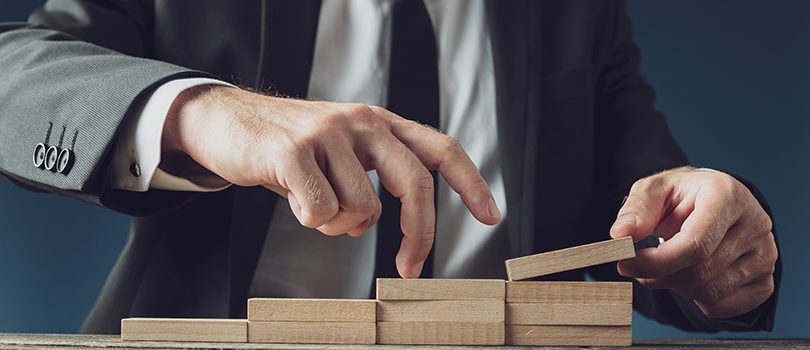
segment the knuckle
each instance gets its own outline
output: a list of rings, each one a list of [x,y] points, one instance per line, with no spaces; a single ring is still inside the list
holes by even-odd
[[[352,121],[359,122],[355,124],[367,127],[378,128],[384,126],[383,122],[375,109],[370,106],[363,104],[348,104],[345,114],[349,116]]]
[[[459,141],[452,137],[443,134],[442,138],[441,147],[442,150],[445,154],[453,156],[464,153],[463,149]]]
[[[346,203],[346,209],[353,212],[368,214],[374,213],[379,206],[379,201],[368,179],[367,175],[363,173],[350,176],[350,190],[352,195],[350,198],[349,203]]]
[[[306,208],[309,213],[316,218],[320,218],[324,216],[333,216],[337,211],[337,203],[329,198],[328,194],[325,189],[327,185],[317,176],[313,174],[308,174],[305,180],[304,185],[307,198],[308,208]]]
[[[759,209],[752,219],[749,225],[751,229],[755,235],[767,235],[771,233],[773,228],[773,223],[771,218],[764,211]]]
[[[376,105],[366,105],[367,108],[376,116],[376,115],[388,112],[387,109],[384,108]]]
[[[297,137],[289,140],[286,144],[283,151],[288,155],[295,155],[300,154],[309,153],[315,148],[315,144],[314,140],[307,137]],[[295,156],[290,159],[297,159]]]
[[[427,245],[428,244],[432,244],[435,238],[435,231],[433,230],[428,230],[419,236],[419,238],[420,242]]]
[[[703,285],[709,282],[713,276],[713,270],[711,266],[707,263],[703,262],[691,269],[692,273],[691,279],[694,285]]]
[[[722,292],[721,290],[720,281],[713,283],[709,283],[705,285],[699,289],[698,296],[697,300],[710,304],[716,303],[721,297]]]
[[[345,125],[346,121],[346,116],[342,113],[334,112],[330,112],[332,113],[327,113],[320,118],[319,119],[313,129],[318,132],[333,132],[337,129],[341,128]]]
[[[774,281],[771,276],[764,281],[758,289],[756,294],[759,296],[757,304],[761,303],[768,299],[773,293],[775,289]]]
[[[358,103],[345,103],[345,113],[354,117],[361,117],[359,118],[371,116],[375,114],[371,107],[369,105]]]
[[[332,206],[324,203],[317,203],[319,204],[314,204],[309,208],[307,210],[307,214],[304,219],[304,225],[310,227],[314,227],[322,225],[324,221],[332,217],[336,213],[336,209]]]
[[[694,266],[702,263],[706,261],[711,255],[711,249],[709,239],[705,236],[701,236],[693,238],[691,251],[688,257],[688,261]]]
[[[734,203],[743,203],[748,193],[747,189],[742,185],[733,177],[725,173],[712,173],[707,183],[713,188],[718,191],[729,200]]]
[[[775,264],[778,258],[778,253],[776,249],[772,249],[768,248],[756,256],[758,260],[757,263],[758,267],[762,268],[768,275],[774,275],[776,267]]]
[[[771,238],[770,237],[771,243],[770,247],[766,249],[766,262],[767,262],[769,267],[772,275],[775,271],[775,265],[777,261],[779,258],[779,253],[776,247],[772,237]]]
[[[414,185],[415,185],[422,191],[420,192],[428,193],[432,195],[434,191],[434,184],[433,177],[430,172],[423,168],[418,171],[416,176]]]
[[[665,185],[665,177],[659,174],[646,177],[635,182],[631,188],[631,191],[647,192]]]
[[[379,207],[379,201],[374,198],[366,197],[362,198],[355,203],[351,209],[351,211],[356,213],[363,214],[369,216],[377,212],[377,210]]]
[[[475,191],[481,191],[485,192],[488,191],[488,185],[486,181],[483,177],[476,173],[474,177],[473,175],[470,179],[471,188]]]
[[[296,133],[288,132],[276,138],[275,147],[286,160],[297,160],[299,154],[307,153],[313,150],[315,146],[315,142],[306,132]]]

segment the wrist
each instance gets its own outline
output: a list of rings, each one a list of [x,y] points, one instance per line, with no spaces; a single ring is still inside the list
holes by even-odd
[[[211,107],[212,97],[216,89],[227,88],[223,86],[211,85],[199,85],[186,89],[178,95],[172,104],[167,115],[164,125],[161,143],[161,150],[164,155],[174,156],[181,155],[190,155],[190,151],[193,147],[195,140],[195,135],[199,135],[196,131],[201,121],[209,114]]]

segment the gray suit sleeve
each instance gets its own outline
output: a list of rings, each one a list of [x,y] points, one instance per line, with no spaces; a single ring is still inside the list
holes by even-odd
[[[0,23],[0,132],[0,175],[26,188],[63,194],[97,204],[102,204],[108,174],[106,161],[120,125],[135,101],[147,91],[168,80],[189,77],[205,77],[211,75],[148,58],[151,49],[152,13],[148,4],[142,1],[102,1],[54,0],[32,13],[28,23]],[[38,142],[73,151],[72,165],[66,174],[46,170],[34,165],[34,151]],[[112,206],[121,211],[128,211],[125,204],[112,202]]]

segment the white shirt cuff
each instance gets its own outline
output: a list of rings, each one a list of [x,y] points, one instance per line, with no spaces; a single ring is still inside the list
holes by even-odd
[[[167,173],[158,167],[161,161],[161,140],[164,123],[170,108],[180,93],[192,87],[206,84],[234,86],[219,80],[204,78],[188,78],[169,81],[160,86],[134,107],[130,115],[122,124],[113,153],[112,173],[109,186],[113,188],[139,192],[145,192],[150,189],[161,189],[165,190],[207,192],[218,191],[228,187],[231,183],[211,173],[201,174],[185,174],[181,177]]]

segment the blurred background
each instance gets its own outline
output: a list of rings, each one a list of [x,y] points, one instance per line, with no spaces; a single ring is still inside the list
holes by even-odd
[[[810,287],[810,275],[807,271],[810,238],[801,220],[810,213],[810,100],[810,1],[798,0],[769,1],[765,0],[667,0],[651,1],[631,0],[630,9],[636,28],[636,38],[643,51],[643,71],[658,91],[657,107],[667,114],[672,132],[688,153],[694,165],[717,168],[738,173],[754,181],[768,198],[773,208],[785,267],[775,329],[773,333],[721,333],[721,337],[797,337],[810,335],[808,291]],[[0,332],[77,332],[126,240],[128,217],[53,195],[28,193],[0,180]],[[634,338],[669,337],[702,337],[706,335],[681,332],[645,319],[637,314],[634,319]],[[24,21],[31,10],[45,1],[39,0],[4,0],[0,5],[0,21]]]

